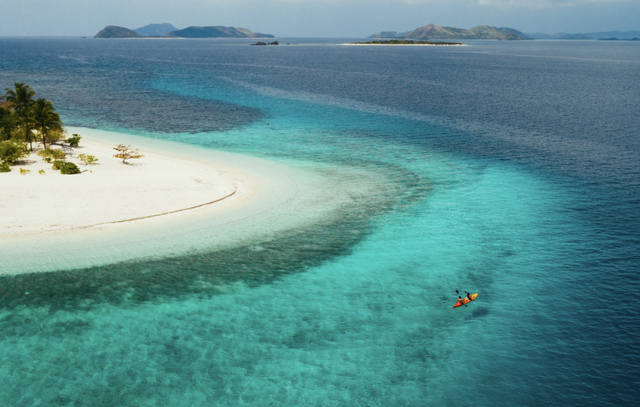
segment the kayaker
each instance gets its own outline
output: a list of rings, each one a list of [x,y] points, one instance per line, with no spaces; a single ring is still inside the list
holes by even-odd
[[[470,293],[468,293],[467,292],[466,297],[468,300],[469,301],[473,301],[473,298],[472,298]]]
[[[464,305],[463,299],[462,299],[460,295],[458,298],[458,303],[462,305]]]

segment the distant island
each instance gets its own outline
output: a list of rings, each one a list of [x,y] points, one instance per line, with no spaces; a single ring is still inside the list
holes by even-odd
[[[393,39],[395,40],[378,41],[360,42],[348,43],[354,45],[425,45],[448,46],[460,46],[465,44],[455,42],[441,41],[437,41],[403,40],[397,40]]]
[[[180,30],[169,23],[164,23],[162,24],[151,24],[132,30],[143,36],[160,37],[166,36],[169,32],[176,31]]]
[[[241,28],[218,26],[200,27],[192,26],[181,30],[170,32],[165,37],[193,38],[223,38],[221,37],[230,38],[275,38],[273,35],[253,32],[245,28]]]
[[[245,28],[214,26],[203,27],[193,26],[180,30],[168,23],[162,24],[152,24],[133,30],[122,27],[114,26],[108,26],[101,30],[94,38],[276,38],[270,34],[256,33]]]
[[[113,26],[107,26],[98,33],[94,38],[142,38],[143,36],[132,30],[123,27]]]
[[[603,41],[640,41],[640,38],[625,39],[621,39],[614,37],[610,38],[599,38],[596,40]]]
[[[577,33],[572,34],[568,33],[557,33],[553,34],[537,33],[526,33],[527,36],[533,39],[544,39],[577,40],[594,40],[615,38],[619,40],[631,40],[640,37],[640,31],[609,31],[607,32],[599,32]]]
[[[442,27],[434,24],[430,24],[418,28],[412,31],[398,33],[394,31],[385,31],[369,36],[368,38],[378,39],[383,38],[391,38],[411,40],[426,40],[435,39],[439,40],[450,39],[482,39],[505,40],[526,40],[531,39],[523,33],[517,30],[505,27],[501,28],[486,26],[477,26],[470,29],[464,29],[452,27]]]

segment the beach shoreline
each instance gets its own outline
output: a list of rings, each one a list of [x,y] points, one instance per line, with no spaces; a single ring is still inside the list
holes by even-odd
[[[38,158],[46,168],[45,175],[40,175],[34,166],[28,175],[19,175],[20,165],[13,166],[10,174],[0,174],[0,180],[9,180],[8,175],[17,183],[15,188],[3,188],[0,198],[0,210],[8,213],[10,205],[23,206],[0,224],[0,258],[4,259],[0,275],[11,275],[81,269],[117,263],[154,260],[188,256],[244,246],[259,249],[263,243],[333,222],[343,221],[343,213],[365,202],[365,198],[394,187],[384,175],[368,169],[342,165],[318,164],[303,160],[278,160],[205,148],[200,146],[131,134],[85,128],[67,127],[68,132],[84,136],[70,161],[80,152],[97,156],[99,165],[78,166],[85,172],[78,175],[60,175]],[[162,168],[147,172],[153,177],[159,174],[176,175],[174,185],[181,181],[192,184],[193,189],[162,191],[162,183],[155,179],[156,191],[142,191],[139,196],[133,188],[122,199],[137,202],[127,213],[115,211],[103,202],[80,189],[76,195],[70,188],[83,179],[96,181],[97,187],[101,171],[106,174],[104,180],[125,178],[108,176],[107,165],[116,166],[130,175],[152,167],[156,161]],[[113,146],[121,143],[138,148],[145,157],[126,166],[113,157]],[[53,188],[49,198],[60,201],[49,205],[37,188],[25,188],[21,183],[33,182],[43,186],[57,178],[60,188]],[[90,222],[79,222],[79,212],[64,207],[70,202],[79,201],[81,196],[88,201],[80,204],[88,211]],[[200,179],[207,185],[220,184],[204,197],[194,178]],[[168,195],[179,200],[170,208],[158,200]],[[141,185],[141,179],[131,176],[132,185]],[[58,219],[64,214],[68,222],[65,227]],[[102,143],[103,153],[98,153],[97,145]],[[187,191],[186,197],[175,191]],[[201,176],[203,172],[211,175],[207,178]],[[98,216],[106,217],[100,224]],[[155,154],[165,158],[156,160]]]
[[[63,175],[35,154],[42,149],[42,145],[34,145],[34,150],[29,157],[12,166],[12,172],[0,174],[3,187],[0,192],[3,220],[0,230],[0,240],[76,233],[78,229],[88,230],[101,226],[118,223],[136,227],[143,226],[154,218],[162,217],[166,220],[223,210],[230,205],[225,200],[237,202],[248,199],[252,194],[243,180],[243,176],[230,169],[209,163],[172,156],[164,152],[142,150],[143,158],[129,161],[126,165],[120,159],[114,158],[114,146],[93,135],[82,139],[78,148],[67,148],[66,161],[75,163],[81,170],[80,174]],[[94,155],[98,160],[95,164],[83,165],[77,154]],[[31,171],[22,176],[20,168]]]

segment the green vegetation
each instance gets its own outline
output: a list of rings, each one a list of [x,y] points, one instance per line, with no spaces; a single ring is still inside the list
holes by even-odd
[[[60,170],[61,174],[76,174],[81,172],[79,168],[76,164],[69,162],[62,162],[64,163],[60,166]]]
[[[33,125],[30,118],[31,108],[35,102],[33,98],[36,94],[32,88],[24,83],[15,82],[14,89],[6,88],[5,98],[9,107],[9,111],[13,113],[13,122],[15,127],[13,131],[12,139],[20,138],[24,141],[30,144],[30,148],[32,151],[32,143],[34,140],[33,129]]]
[[[5,107],[5,104],[0,102],[0,141],[10,140],[12,138],[12,134],[16,131],[17,127],[16,117],[12,113],[8,106],[8,102]]]
[[[127,164],[126,160],[133,159],[138,159],[144,157],[143,155],[139,153],[138,149],[133,148],[129,145],[119,144],[113,149],[119,152],[112,157],[122,159],[123,164]]]
[[[7,140],[0,142],[0,161],[3,163],[12,164],[21,159],[29,156],[29,151],[25,144],[19,142],[15,142]]]
[[[47,162],[49,162],[53,159],[58,160],[64,160],[66,156],[65,152],[61,150],[55,149],[43,149],[36,154],[41,157]]]
[[[77,157],[82,161],[84,165],[86,165],[94,163],[98,161],[100,161],[92,155],[80,154]]]
[[[46,142],[50,139],[53,141],[60,138],[63,130],[61,121],[59,115],[55,110],[51,102],[43,98],[38,98],[31,109],[31,121],[35,129],[39,132],[44,147],[46,150]]]
[[[66,162],[58,160],[55,160],[52,167],[55,170],[60,170],[61,174],[74,174],[79,173],[81,172],[79,168],[76,164],[70,162]]]
[[[73,134],[73,137],[67,138],[66,142],[72,147],[77,147],[79,146],[79,142],[82,137],[81,136],[77,134]]]
[[[0,104],[0,139],[7,140],[22,141],[29,144],[29,149],[33,151],[33,142],[37,140],[34,131],[38,133],[45,148],[47,141],[54,141],[62,138],[63,127],[59,116],[51,102],[43,98],[34,99],[36,92],[27,84],[15,82],[13,88],[6,88],[4,98],[6,102]]]
[[[53,162],[52,168],[58,170],[63,174],[75,174],[81,172],[76,164],[63,162],[66,155],[63,150],[50,148],[52,144],[57,141],[63,139],[63,126],[59,115],[53,106],[52,102],[42,98],[35,98],[36,93],[28,84],[15,82],[13,88],[6,88],[4,95],[0,96],[0,164],[0,172],[7,172],[11,170],[10,165],[23,158],[28,157],[33,148],[33,141],[40,141],[44,148],[36,154],[47,162]],[[82,137],[76,133],[66,141],[71,147],[77,147]],[[81,158],[86,165],[98,161],[95,157],[82,154]],[[20,173],[24,175],[30,173],[28,169],[20,168]],[[38,174],[45,174],[45,170],[40,170]],[[126,158],[139,158],[134,156]]]
[[[425,41],[403,40],[397,40],[392,40],[379,41],[359,42],[352,43],[350,44],[367,45],[463,45],[465,44],[455,42],[437,41]]]

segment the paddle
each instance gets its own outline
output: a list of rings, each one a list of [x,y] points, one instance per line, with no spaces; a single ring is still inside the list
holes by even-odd
[[[458,290],[455,290],[457,294],[458,292],[459,296],[460,294]],[[468,306],[466,304],[462,304],[466,307]],[[470,294],[469,293],[465,291],[466,294]]]

